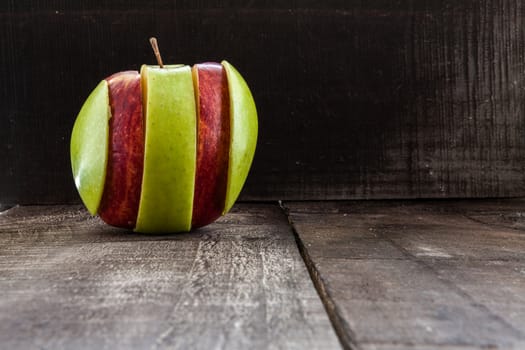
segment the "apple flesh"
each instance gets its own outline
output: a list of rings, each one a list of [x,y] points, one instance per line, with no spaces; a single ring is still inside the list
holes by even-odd
[[[157,66],[142,66],[141,72],[120,72],[102,81],[87,99],[78,116],[73,129],[71,143],[71,162],[76,186],[88,210],[94,215],[98,213],[107,223],[145,233],[158,233],[188,231],[192,228],[204,226],[229,211],[243,187],[254,155],[257,137],[257,113],[250,90],[241,75],[228,62],[198,64],[192,68],[183,65]]]
[[[111,118],[109,122],[109,138],[107,171],[103,194],[98,213],[105,222],[114,226],[129,228],[135,227],[139,204],[141,189],[144,153],[144,136],[140,74],[136,71],[127,71],[114,74],[106,79],[109,89],[109,102],[111,110]]]

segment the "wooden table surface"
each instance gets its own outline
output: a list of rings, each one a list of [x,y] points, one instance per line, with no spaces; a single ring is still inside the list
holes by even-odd
[[[160,235],[140,235],[107,226],[78,206],[22,206],[0,212],[0,347],[7,349],[269,349],[525,349],[525,199],[508,200],[412,201],[241,203],[215,224],[188,234]]]

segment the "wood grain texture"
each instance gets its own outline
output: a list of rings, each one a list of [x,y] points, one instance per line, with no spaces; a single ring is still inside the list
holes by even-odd
[[[525,200],[508,201],[364,202],[285,203],[301,243],[301,248],[311,271],[321,288],[332,319],[337,328],[346,334],[346,346],[361,349],[523,349],[525,345],[525,231],[522,226],[525,222],[522,216]]]
[[[71,125],[85,98],[98,81],[117,71],[139,68],[140,64],[155,62],[146,38],[157,35],[166,62],[193,63],[226,59],[238,68],[249,83],[257,103],[260,121],[260,139],[252,170],[242,194],[243,199],[324,199],[525,196],[525,29],[525,7],[520,0],[370,1],[181,1],[81,1],[48,0],[36,2],[7,0],[0,4],[0,57],[2,88],[0,92],[0,151],[0,203],[52,203],[77,202],[67,154]]]
[[[77,206],[16,207],[0,214],[0,345],[10,349],[71,349],[75,348],[130,349],[336,349],[340,346],[300,256],[291,229],[278,205],[249,204],[235,207],[232,213],[218,222],[193,233],[172,235],[141,235],[103,225],[99,219],[88,216],[85,210]]]

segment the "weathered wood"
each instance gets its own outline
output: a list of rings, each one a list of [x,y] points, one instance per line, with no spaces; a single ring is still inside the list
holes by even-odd
[[[192,233],[169,235],[141,235],[106,226],[99,219],[90,217],[82,207],[55,206],[43,207],[16,207],[0,214],[0,345],[7,349],[69,349],[85,348],[106,349],[320,349],[341,348],[297,249],[293,234],[284,215],[277,205],[263,204],[237,205],[231,214],[216,223]]]
[[[70,173],[68,150],[72,123],[86,97],[101,79],[120,70],[138,69],[142,63],[155,63],[146,38],[157,35],[166,62],[190,63],[226,59],[237,67],[252,88],[260,116],[260,137],[252,171],[243,192],[243,199],[318,199],[517,196],[525,195],[525,29],[525,5],[521,0],[315,1],[268,0],[248,1],[116,1],[8,0],[0,3],[0,102],[0,203],[52,203],[79,202]]]
[[[525,200],[501,201],[374,202],[351,202],[285,203],[301,243],[302,252],[330,311],[332,320],[348,346],[364,349],[524,349],[525,342],[525,218],[522,214],[525,207]]]

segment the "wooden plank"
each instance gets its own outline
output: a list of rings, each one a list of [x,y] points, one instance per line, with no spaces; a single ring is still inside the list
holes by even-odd
[[[318,287],[322,292],[335,326],[348,347],[364,349],[484,349],[489,348],[522,349],[525,345],[525,216],[521,216],[525,204],[525,200],[501,201],[343,202],[295,202],[285,203],[301,243],[301,248]]]
[[[231,214],[216,223],[192,233],[169,235],[141,235],[106,226],[97,218],[92,218],[79,206],[16,207],[0,214],[0,343],[4,348],[15,349],[51,348],[56,349],[88,348],[121,349],[268,349],[341,348],[297,249],[293,234],[280,208],[271,204],[242,204],[236,206]]]
[[[31,1],[11,0],[0,3],[0,72],[0,116],[0,203],[78,203],[68,160],[69,139],[73,121],[86,97],[101,79],[115,72],[139,68],[142,63],[155,63],[146,36],[157,35],[166,62],[191,63],[227,59],[243,74],[253,91],[260,117],[260,138],[253,166],[242,195],[246,200],[520,196],[525,194],[525,60],[525,5],[521,0],[434,1],[347,0],[329,1],[204,1],[136,0],[111,2],[96,0],[78,2],[61,0]]]

